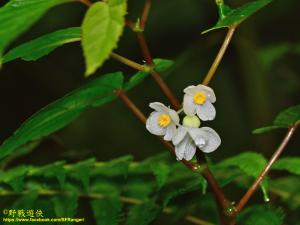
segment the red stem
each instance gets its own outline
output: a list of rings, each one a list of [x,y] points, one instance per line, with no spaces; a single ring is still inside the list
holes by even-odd
[[[266,166],[260,175],[254,182],[251,187],[250,187],[246,193],[241,199],[237,205],[236,208],[237,213],[238,213],[242,210],[254,193],[258,187],[260,183],[268,173],[270,171],[271,167],[274,163],[279,157],[286,147],[291,138],[295,132],[297,128],[297,125],[295,125],[290,128],[289,129],[285,137],[277,149],[274,153]]]
[[[143,30],[145,27],[146,23],[148,19],[149,14],[152,4],[152,0],[146,0],[143,11],[140,22],[140,26]]]

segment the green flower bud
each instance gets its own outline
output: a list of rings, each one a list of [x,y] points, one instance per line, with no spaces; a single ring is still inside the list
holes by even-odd
[[[200,119],[196,116],[185,116],[183,120],[183,125],[189,127],[197,128],[200,127],[201,121],[200,123]]]

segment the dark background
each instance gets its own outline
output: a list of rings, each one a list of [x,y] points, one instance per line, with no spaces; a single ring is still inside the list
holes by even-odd
[[[263,153],[267,158],[271,155],[285,133],[278,131],[269,134],[257,135],[250,134],[253,129],[270,124],[278,112],[290,106],[299,104],[300,94],[299,58],[300,50],[300,21],[299,12],[300,2],[296,0],[284,1],[274,0],[272,3],[244,22],[237,31],[229,48],[211,84],[217,96],[217,116],[215,121],[204,124],[213,127],[222,137],[222,145],[218,150],[210,155],[215,162],[228,156],[251,150]],[[220,30],[201,35],[202,31],[213,25],[217,19],[217,11],[213,0],[153,0],[153,5],[145,34],[154,58],[174,59],[175,65],[167,74],[166,81],[181,100],[183,96],[182,90],[187,86],[200,83],[208,70],[226,34],[226,30]],[[144,127],[126,108],[120,101],[117,100],[103,107],[89,110],[67,127],[46,139],[41,146],[29,155],[20,159],[16,163],[30,163],[39,165],[63,159],[73,162],[95,156],[99,160],[107,160],[121,155],[132,154],[137,161],[165,150],[153,135],[149,134]],[[0,72],[0,97],[1,101],[0,120],[0,141],[2,142],[16,130],[22,122],[39,109],[85,83],[84,72],[85,68],[80,43],[72,43],[59,48],[48,56],[35,62],[14,61],[5,65]],[[11,46],[12,47],[36,37],[59,29],[74,26],[79,26],[87,8],[80,3],[71,3],[52,9],[37,23]],[[154,100],[169,104],[153,80],[149,78],[143,83],[128,94],[147,116],[151,112],[147,105]],[[126,29],[115,52],[141,63],[142,59],[134,33]],[[129,78],[135,71],[111,59],[88,80],[107,73],[122,70]],[[129,0],[128,18],[134,20],[139,16],[144,0]],[[299,155],[299,138],[294,138],[286,150],[285,155]],[[248,1],[232,1],[227,2],[233,7],[237,7]],[[277,55],[281,51],[286,53]]]

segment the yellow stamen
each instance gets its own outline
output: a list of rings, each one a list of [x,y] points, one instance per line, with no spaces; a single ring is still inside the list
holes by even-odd
[[[158,123],[161,127],[165,127],[169,125],[171,121],[171,119],[169,115],[165,114],[161,114],[158,119]]]
[[[193,99],[196,104],[201,105],[206,101],[206,96],[204,92],[198,92],[194,95]]]

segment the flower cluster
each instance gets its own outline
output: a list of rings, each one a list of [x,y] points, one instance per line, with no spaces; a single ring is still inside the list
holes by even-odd
[[[164,140],[174,143],[176,156],[178,160],[191,160],[195,155],[197,147],[203,152],[208,153],[215,151],[221,143],[221,140],[218,134],[210,127],[200,127],[201,122],[200,120],[204,121],[213,120],[217,114],[213,103],[217,100],[213,90],[209,87],[204,85],[198,85],[196,86],[190,86],[184,89],[183,111],[186,115],[183,119],[180,125],[180,119],[178,114],[175,110],[171,109],[163,104],[158,102],[150,103],[150,107],[156,111],[151,113],[147,120],[146,125],[147,130],[151,133],[159,136],[163,136]]]

